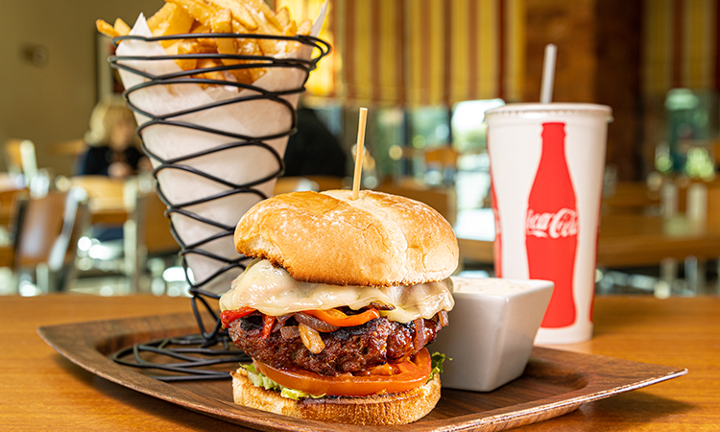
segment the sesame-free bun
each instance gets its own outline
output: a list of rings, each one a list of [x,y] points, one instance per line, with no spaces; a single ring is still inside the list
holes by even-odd
[[[254,386],[248,379],[246,370],[242,368],[232,373],[233,399],[236,404],[278,414],[299,418],[357,425],[397,425],[411,423],[423,417],[433,409],[440,398],[441,385],[437,373],[431,381],[418,388],[400,393],[358,397],[326,397],[318,399],[309,398],[297,400],[285,398],[275,391]]]
[[[237,251],[247,256],[263,258],[286,269],[293,278],[300,281],[338,285],[379,286],[412,285],[442,280],[450,276],[458,264],[458,246],[452,227],[437,211],[422,203],[403,197],[367,190],[361,191],[357,200],[352,200],[350,190],[333,190],[322,192],[297,192],[275,196],[257,204],[244,215],[236,229],[234,238]]]

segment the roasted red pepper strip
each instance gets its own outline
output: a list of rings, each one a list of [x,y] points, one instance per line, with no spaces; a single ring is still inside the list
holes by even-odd
[[[221,320],[223,328],[229,328],[230,324],[236,320],[241,318],[255,311],[257,309],[246,307],[242,307],[235,310],[226,310],[221,313]]]
[[[262,338],[265,339],[271,334],[275,321],[276,317],[263,314],[262,317],[263,321],[263,325]]]
[[[330,309],[328,310],[307,310],[303,312],[319,319],[331,325],[341,327],[345,327],[361,325],[367,323],[368,321],[381,317],[376,309],[369,309],[362,313],[357,315],[347,315],[339,310],[337,309]]]

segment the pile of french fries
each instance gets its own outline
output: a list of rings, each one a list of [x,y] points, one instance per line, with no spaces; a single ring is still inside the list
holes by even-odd
[[[151,17],[147,19],[148,26],[155,37],[179,34],[237,33],[293,36],[310,34],[312,23],[309,19],[298,25],[291,17],[288,8],[284,7],[275,12],[262,0],[166,0],[165,5]],[[231,38],[198,38],[195,39],[162,40],[161,44],[169,55],[209,53],[274,57],[283,52],[287,53],[297,50],[300,45],[296,42],[267,39]],[[224,71],[209,71],[192,75],[196,77],[218,80],[230,80],[250,85],[266,73],[268,69],[261,67]],[[253,63],[257,64],[263,62],[255,60],[182,58],[176,61],[180,68],[186,71],[233,65]],[[112,26],[104,20],[96,20],[97,30],[111,37],[127,35],[132,29],[119,17]]]

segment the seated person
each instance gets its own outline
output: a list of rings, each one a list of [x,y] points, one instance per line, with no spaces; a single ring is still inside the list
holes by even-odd
[[[144,156],[137,146],[138,139],[135,133],[136,124],[133,114],[122,99],[112,98],[101,101],[93,110],[90,120],[90,130],[86,133],[85,140],[89,147],[76,170],[76,175],[96,175],[107,176],[112,178],[123,179],[138,173],[151,170],[151,165],[148,158]],[[119,240],[123,238],[123,230],[122,226],[97,225],[92,227],[91,235],[102,242],[114,240]]]
[[[138,139],[135,133],[136,124],[132,113],[126,106],[124,100],[112,99],[104,99],[93,110],[90,121],[90,129],[86,134],[85,140],[89,147],[82,160],[77,170],[77,175],[102,175],[114,178],[126,178],[141,171],[147,171],[151,169],[149,161],[138,148],[137,143]]]

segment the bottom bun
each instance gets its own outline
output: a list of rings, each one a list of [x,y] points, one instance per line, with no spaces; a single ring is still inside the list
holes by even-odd
[[[327,397],[316,399],[311,398],[294,400],[282,397],[278,392],[254,386],[248,379],[246,370],[241,368],[231,374],[233,379],[233,397],[236,404],[278,414],[299,418],[357,425],[398,425],[414,422],[432,411],[440,398],[440,380],[438,374],[428,383],[418,388],[401,393],[377,395],[364,397]]]

